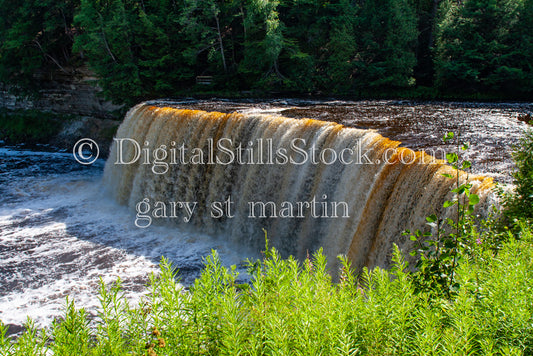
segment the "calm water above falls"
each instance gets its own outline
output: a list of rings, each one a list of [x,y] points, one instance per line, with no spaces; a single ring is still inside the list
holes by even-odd
[[[415,150],[424,150],[429,153],[434,152],[445,152],[452,149],[442,143],[442,137],[447,132],[461,133],[463,141],[471,143],[471,149],[466,152],[466,157],[472,161],[474,172],[494,177],[496,181],[510,183],[511,179],[510,174],[513,168],[510,154],[513,145],[517,144],[521,133],[529,126],[517,118],[526,115],[533,116],[533,103],[495,103],[491,104],[475,103],[421,103],[405,101],[316,101],[287,99],[266,101],[259,103],[252,101],[211,100],[199,101],[163,102],[167,104],[210,111],[254,113],[259,112],[276,114],[288,117],[301,118],[310,118],[336,122],[346,126],[365,129],[374,129],[385,137],[402,142],[402,146]]]
[[[34,152],[4,147],[0,152],[0,319],[6,323],[21,325],[28,315],[45,325],[55,316],[59,314],[66,295],[72,295],[78,302],[78,306],[86,306],[93,314],[97,299],[95,294],[100,276],[109,282],[120,275],[130,298],[137,299],[143,293],[148,273],[154,270],[161,255],[169,257],[181,270],[186,283],[190,283],[201,268],[201,260],[213,247],[219,250],[226,264],[236,264],[247,254],[217,238],[194,231],[155,225],[143,230],[134,227],[134,212],[108,198],[102,187],[103,161],[89,167],[82,167],[67,153]],[[531,104],[475,105],[427,104],[407,105],[403,103],[377,102],[350,103],[344,102],[313,102],[284,100],[258,103],[218,101],[182,102],[176,105],[209,110],[255,113],[261,112],[298,118],[305,117],[334,121],[350,127],[375,129],[384,136],[403,142],[404,146],[414,149],[431,151],[442,147],[440,139],[446,131],[460,131],[473,148],[468,153],[473,161],[476,171],[492,176],[501,181],[509,181],[509,173],[512,167],[509,157],[510,147],[517,142],[525,124],[517,120],[517,116],[533,112]]]

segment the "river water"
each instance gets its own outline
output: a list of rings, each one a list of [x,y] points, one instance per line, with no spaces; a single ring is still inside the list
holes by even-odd
[[[224,240],[203,235],[193,231],[178,230],[162,226],[153,226],[149,229],[140,229],[134,226],[134,213],[110,199],[101,183],[104,161],[99,159],[93,166],[83,166],[77,163],[71,153],[41,152],[2,147],[0,154],[0,321],[11,325],[12,331],[17,331],[29,315],[39,325],[48,325],[55,316],[60,315],[67,296],[73,297],[78,307],[85,307],[90,314],[94,315],[98,304],[97,294],[100,278],[108,284],[120,277],[128,298],[133,301],[137,300],[143,295],[150,272],[158,270],[157,265],[163,255],[168,258],[179,268],[182,281],[185,285],[191,284],[198,275],[203,265],[202,258],[215,248],[221,255],[225,265],[239,264],[242,258],[224,244]]]
[[[216,100],[171,102],[155,101],[159,104],[164,103],[170,106],[187,107],[209,111],[256,113],[267,113],[296,118],[309,118],[336,122],[346,126],[364,129],[373,129],[385,137],[402,142],[402,146],[415,150],[423,150],[442,159],[442,152],[448,152],[454,148],[443,144],[442,138],[446,131],[461,135],[461,141],[470,143],[470,150],[465,152],[465,158],[473,162],[473,173],[481,173],[503,183],[510,183],[513,166],[511,155],[512,147],[517,144],[522,133],[529,126],[518,118],[533,114],[533,103],[501,103],[497,104],[444,102],[378,101],[318,101],[295,99],[282,99],[258,103],[254,100],[246,101]]]
[[[120,276],[127,296],[135,301],[141,297],[150,272],[157,271],[157,264],[163,254],[179,268],[183,284],[190,284],[202,269],[202,258],[215,249],[219,252],[225,265],[238,264],[247,256],[253,256],[254,252],[244,250],[239,246],[232,246],[219,236],[207,236],[196,231],[154,225],[147,229],[140,229],[134,226],[135,213],[111,200],[102,183],[104,160],[99,160],[91,166],[82,166],[67,152],[58,152],[48,148],[41,150],[29,150],[19,147],[0,147],[0,319],[15,331],[25,322],[27,316],[37,321],[38,325],[48,325],[52,319],[60,314],[67,295],[74,298],[78,307],[85,307],[92,315],[96,313],[98,284],[100,279],[110,283]],[[518,142],[521,133],[527,126],[517,118],[533,112],[533,104],[489,104],[421,103],[375,101],[363,102],[284,100],[234,102],[223,100],[195,101],[189,100],[178,102],[157,101],[168,105],[226,112],[266,113],[298,118],[304,117],[334,121],[350,127],[372,129],[389,138],[401,141],[405,147],[429,152],[447,150],[440,141],[446,131],[461,132],[462,137],[472,145],[467,154],[472,161],[476,172],[485,174],[505,183],[511,181],[510,173],[513,167],[510,157],[511,148]]]

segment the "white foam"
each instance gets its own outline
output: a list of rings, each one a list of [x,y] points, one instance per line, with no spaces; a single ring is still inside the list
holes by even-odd
[[[210,253],[211,249],[217,249],[226,265],[236,264],[242,261],[235,248],[228,248],[218,239],[162,226],[154,226],[142,230],[134,226],[135,214],[106,197],[101,185],[101,171],[90,170],[37,177],[25,176],[2,182],[7,198],[0,197],[1,204],[0,211],[0,319],[3,323],[22,325],[29,315],[40,326],[49,325],[53,319],[61,314],[67,295],[75,300],[77,307],[86,308],[90,314],[96,314],[98,303],[98,283],[101,277],[107,284],[115,281],[118,277],[122,279],[127,298],[135,303],[145,292],[144,286],[150,273],[158,271],[157,263],[163,255],[171,259],[176,266],[187,270],[185,277],[191,280],[202,266],[202,258]],[[2,148],[0,153],[20,158],[30,154],[34,157],[41,157],[44,165],[49,157],[64,157],[59,153],[31,153]],[[22,199],[9,200],[10,194],[21,195]]]

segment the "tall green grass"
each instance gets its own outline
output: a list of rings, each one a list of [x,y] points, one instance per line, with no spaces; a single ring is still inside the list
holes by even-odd
[[[101,304],[95,326],[90,327],[86,311],[76,309],[72,301],[67,301],[63,317],[49,328],[39,331],[30,322],[25,333],[14,341],[5,336],[6,328],[2,326],[0,332],[0,355],[126,355],[533,355],[533,235],[530,227],[523,224],[520,239],[510,238],[496,254],[482,245],[459,265],[456,277],[462,286],[451,299],[415,291],[412,274],[408,270],[402,254],[398,249],[394,249],[393,266],[390,271],[381,269],[365,270],[357,279],[343,258],[340,283],[333,283],[326,267],[326,259],[320,251],[301,263],[292,258],[282,259],[274,249],[267,250],[264,259],[250,262],[251,283],[244,285],[237,284],[235,270],[223,267],[216,253],[206,258],[202,274],[188,292],[177,283],[175,271],[167,260],[162,259],[160,274],[151,276],[148,296],[138,305],[130,305],[122,294],[120,282],[107,286],[102,284],[99,292]]]

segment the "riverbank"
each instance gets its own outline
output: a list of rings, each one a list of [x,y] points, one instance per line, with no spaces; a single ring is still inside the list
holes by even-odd
[[[71,150],[75,143],[82,138],[92,138],[99,146],[103,158],[107,157],[112,139],[120,123],[117,120],[52,112],[37,110],[26,110],[20,109],[14,110],[0,109],[0,140],[9,145],[23,145],[28,148],[34,148],[38,146],[46,145],[55,150]]]

